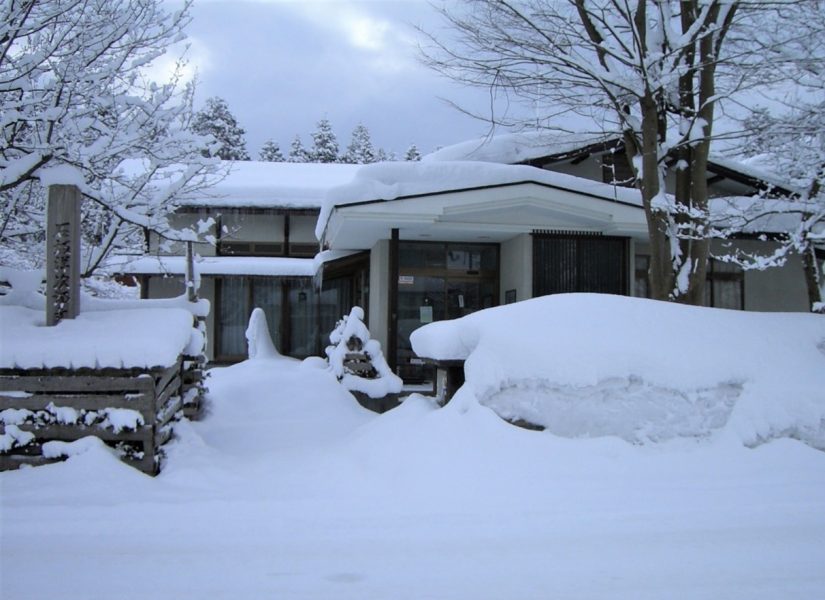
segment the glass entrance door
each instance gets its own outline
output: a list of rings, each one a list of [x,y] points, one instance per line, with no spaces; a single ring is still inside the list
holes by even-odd
[[[412,351],[410,336],[414,330],[430,322],[461,317],[481,309],[496,305],[498,296],[498,245],[401,242],[399,246],[399,268],[397,320],[398,358],[397,372],[406,382],[421,382],[433,379],[432,368],[425,365]]]

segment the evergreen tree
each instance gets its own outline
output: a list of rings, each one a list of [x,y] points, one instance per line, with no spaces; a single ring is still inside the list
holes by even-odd
[[[311,162],[309,152],[304,147],[299,135],[297,133],[292,142],[288,156],[287,161],[288,162],[298,163]]]
[[[415,144],[413,142],[408,148],[405,154],[404,159],[406,161],[421,161],[421,156],[420,152]]]
[[[270,139],[263,146],[260,152],[259,157],[261,161],[272,162],[284,162],[285,160],[278,143]]]
[[[337,139],[327,118],[323,118],[318,122],[316,131],[312,133],[313,141],[313,147],[309,154],[311,162],[324,163],[332,163],[339,162],[339,158],[338,154],[339,150]]]
[[[385,162],[389,160],[391,160],[390,159],[387,153],[383,148],[379,148],[376,155],[376,162]]]
[[[342,158],[342,162],[353,164],[365,164],[375,162],[376,158],[369,132],[365,126],[359,123],[352,132],[351,141],[346,152]]]
[[[220,96],[207,99],[205,108],[194,115],[191,127],[193,131],[201,135],[212,135],[216,141],[203,151],[204,156],[218,157],[224,160],[250,160],[244,137],[246,131],[238,125],[237,121],[230,111],[226,102]]]

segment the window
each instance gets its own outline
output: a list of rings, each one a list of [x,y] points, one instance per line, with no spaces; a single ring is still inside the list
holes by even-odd
[[[706,306],[740,310],[744,310],[744,273],[738,265],[727,263],[710,258],[708,265],[704,302]]]
[[[304,280],[292,279],[288,285],[289,333],[289,355],[297,357],[306,357],[316,353],[319,336],[318,325],[318,296],[312,283],[309,279]]]
[[[218,250],[220,255],[233,256],[233,255],[242,256],[279,256],[283,255],[283,244],[270,242],[256,242],[224,241],[222,240],[219,244]]]
[[[650,257],[647,255],[635,255],[634,297],[649,298],[651,297],[649,277]]]
[[[533,236],[533,297],[552,294],[576,292],[624,294],[629,294],[627,254],[627,238],[571,233],[551,233],[535,232]]]
[[[364,252],[324,263],[323,268],[319,308],[321,344],[322,348],[329,344],[328,336],[342,316],[347,315],[354,306],[359,306],[363,309],[367,320],[369,316],[369,284],[370,252]]]
[[[286,210],[282,209],[246,208],[239,209],[225,208],[218,215],[219,227],[218,256],[286,256],[311,258],[317,254],[319,249],[314,233],[318,210],[304,209]]]
[[[263,308],[273,343],[280,353],[298,358],[302,358],[319,353],[319,330],[318,326],[319,294],[312,280],[307,277],[259,277],[238,276],[216,278],[215,345],[215,360],[228,362],[242,360],[247,357],[247,343],[245,334],[253,308]]]
[[[297,243],[289,242],[289,256],[296,257],[305,257],[312,258],[319,252],[319,248],[317,243]]]
[[[623,150],[616,152],[607,152],[602,157],[602,179],[604,183],[626,187],[634,187],[636,180],[635,174],[628,161],[627,155]]]
[[[283,351],[280,336],[282,313],[282,284],[279,278],[253,277],[225,277],[217,280],[218,303],[216,330],[216,338],[215,359],[220,360],[239,360],[247,357],[247,343],[245,334],[249,319],[253,309],[259,307],[264,310],[273,342],[278,350]]]
[[[704,294],[704,305],[710,307],[744,310],[744,275],[742,269],[736,265],[719,261],[714,259],[709,259]],[[650,257],[646,255],[635,255],[635,266],[634,291],[636,297],[651,298],[648,269],[650,264]]]

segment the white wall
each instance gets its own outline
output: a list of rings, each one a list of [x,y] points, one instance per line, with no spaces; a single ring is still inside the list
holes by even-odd
[[[519,301],[531,298],[532,294],[532,236],[528,234],[521,234],[500,244],[500,304],[505,304],[505,291],[516,289],[516,300]]]
[[[370,287],[369,310],[369,328],[371,337],[379,341],[386,355],[387,352],[388,328],[389,284],[389,240],[384,239],[377,242],[372,248],[370,254]]]
[[[311,215],[294,215],[290,217],[290,243],[297,243],[318,244],[317,240],[315,236],[315,228],[318,217]]]

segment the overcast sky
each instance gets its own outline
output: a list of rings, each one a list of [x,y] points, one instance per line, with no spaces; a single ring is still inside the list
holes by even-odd
[[[489,100],[482,90],[466,90],[434,73],[418,63],[416,45],[419,35],[412,26],[421,25],[429,31],[444,24],[426,0],[196,0],[189,35],[191,65],[198,69],[197,109],[211,96],[223,97],[245,131],[249,151],[255,158],[265,139],[274,138],[286,153],[295,134],[301,134],[305,146],[311,145],[310,134],[321,117],[329,118],[342,149],[348,144],[352,130],[361,121],[369,128],[375,145],[402,154],[412,142],[423,152],[488,133],[488,126],[459,112],[441,99],[445,97],[476,110],[485,108]]]

